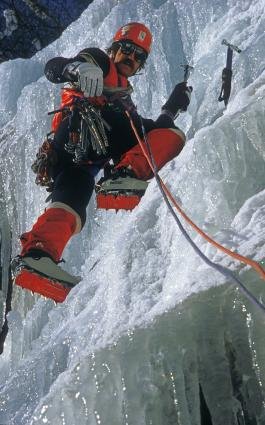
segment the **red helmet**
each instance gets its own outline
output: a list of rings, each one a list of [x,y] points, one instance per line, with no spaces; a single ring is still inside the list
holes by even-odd
[[[115,42],[123,40],[129,40],[135,44],[136,45],[142,48],[148,53],[150,53],[151,46],[152,40],[152,35],[149,29],[143,24],[135,22],[131,22],[121,27],[116,33],[113,39],[114,43]]]

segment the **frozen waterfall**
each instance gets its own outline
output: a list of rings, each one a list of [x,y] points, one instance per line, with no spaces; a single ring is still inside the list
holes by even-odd
[[[244,298],[234,285],[201,261],[184,239],[168,210],[153,180],[139,206],[132,213],[97,211],[93,200],[88,207],[88,220],[81,234],[75,237],[64,253],[68,269],[83,276],[82,282],[73,289],[63,304],[58,305],[16,287],[13,292],[12,309],[8,316],[9,331],[0,360],[0,425],[261,425],[265,424],[265,348],[263,339],[265,316]],[[0,64],[0,195],[2,243],[8,239],[8,222],[13,234],[13,255],[19,250],[17,236],[30,227],[45,206],[46,192],[35,185],[31,166],[38,147],[49,130],[50,122],[47,112],[56,108],[59,101],[59,87],[48,82],[43,75],[44,63],[53,56],[71,56],[87,46],[108,47],[115,29],[129,21],[141,21],[149,26],[154,36],[154,47],[143,73],[132,80],[135,90],[134,98],[142,115],[155,119],[174,85],[182,80],[183,72],[179,65],[186,61],[195,67],[189,81],[194,89],[189,110],[177,119],[176,124],[190,136],[182,154],[163,169],[161,175],[188,215],[211,236],[229,248],[265,264],[265,152],[264,147],[265,121],[265,0],[259,0],[94,0],[82,16],[65,31],[61,38],[29,60],[17,60]],[[185,225],[193,239],[210,259],[231,269],[259,299],[265,300],[265,286],[255,272],[217,251]],[[220,44],[224,38],[243,49],[241,54],[234,53],[232,91],[227,109],[217,101],[221,86],[221,75],[226,59],[226,47]],[[6,242],[5,260],[9,254]]]

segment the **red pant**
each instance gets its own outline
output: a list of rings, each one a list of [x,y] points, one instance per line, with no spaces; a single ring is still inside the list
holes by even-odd
[[[56,203],[58,204],[51,204],[51,208],[47,209],[38,219],[30,231],[22,234],[20,238],[22,247],[21,255],[24,256],[30,250],[35,249],[43,251],[49,254],[53,258],[55,262],[59,262],[62,253],[68,241],[72,236],[74,234],[79,232],[81,228],[80,218],[67,205]]]
[[[150,131],[147,135],[147,139],[157,169],[159,170],[168,162],[177,156],[181,151],[185,143],[185,136],[183,132],[177,129],[157,129]],[[117,168],[126,167],[130,166],[138,178],[145,180],[147,180],[153,177],[153,173],[144,154],[143,154],[141,146],[138,144],[123,155],[120,162],[118,163]],[[148,155],[147,147],[144,148],[147,155]]]

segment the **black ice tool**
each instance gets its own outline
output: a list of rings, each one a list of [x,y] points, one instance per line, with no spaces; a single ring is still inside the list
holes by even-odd
[[[228,47],[227,52],[227,56],[226,67],[223,69],[222,74],[222,85],[220,94],[218,100],[219,102],[224,101],[225,106],[227,106],[231,91],[232,71],[232,65],[233,51],[235,51],[240,54],[242,50],[236,46],[228,42],[226,41],[228,40],[223,39],[222,41],[222,45],[226,45]]]

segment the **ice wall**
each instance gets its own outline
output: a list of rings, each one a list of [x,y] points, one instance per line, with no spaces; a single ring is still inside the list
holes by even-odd
[[[10,330],[0,368],[0,423],[13,425],[36,424],[175,424],[260,424],[264,423],[264,380],[263,315],[255,310],[224,278],[203,264],[183,238],[168,211],[154,182],[152,181],[139,207],[130,214],[96,211],[92,201],[88,209],[88,222],[81,235],[75,238],[64,255],[70,268],[77,273],[82,269],[83,280],[71,293],[65,303],[58,306],[16,288],[13,300],[13,311],[9,316]],[[108,1],[96,0],[75,24],[71,26],[58,41],[29,61],[18,60],[0,66],[0,73],[5,76],[5,94],[1,99],[3,125],[0,136],[2,193],[8,217],[15,235],[27,229],[43,208],[46,194],[36,187],[30,165],[49,125],[46,113],[57,105],[59,89],[40,77],[40,70],[47,59],[56,55],[70,55],[89,45],[108,46],[114,31],[124,22],[139,20],[149,25],[154,34],[154,48],[143,75],[134,78],[135,98],[143,115],[155,117],[176,82],[181,81],[182,72],[178,65],[187,59],[195,68],[190,80],[194,90],[189,112],[179,118],[177,124],[190,134],[190,138],[182,154],[162,171],[161,175],[182,204],[185,211],[205,230],[227,246],[260,261],[264,259],[265,168],[263,143],[264,125],[264,1],[192,1],[187,4],[181,1]],[[244,52],[234,56],[234,73],[231,100],[226,111],[217,101],[227,51],[221,44],[223,37],[239,45]],[[264,297],[263,283],[249,270],[226,258],[191,232],[196,242],[211,259],[229,267],[239,274],[258,297]],[[19,248],[14,240],[13,252]]]

